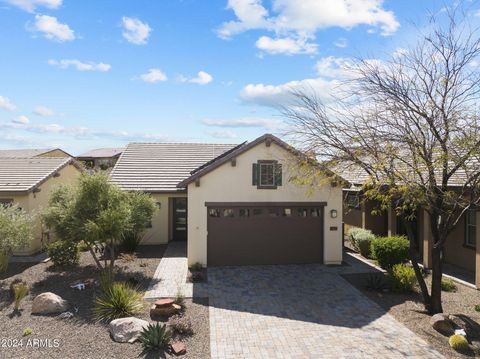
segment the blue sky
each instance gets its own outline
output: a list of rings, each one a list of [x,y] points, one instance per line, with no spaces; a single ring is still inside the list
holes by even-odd
[[[428,12],[438,12],[449,3],[444,1],[316,0],[109,0],[88,1],[75,0],[0,0],[0,80],[0,148],[61,147],[75,155],[92,148],[122,146],[131,141],[184,141],[236,143],[254,138],[266,132],[281,134],[285,129],[278,107],[288,99],[290,90],[307,84],[326,96],[341,75],[340,67],[351,57],[383,58],[415,41],[414,24],[421,27],[427,20]],[[469,7],[475,11],[476,3],[471,3]]]

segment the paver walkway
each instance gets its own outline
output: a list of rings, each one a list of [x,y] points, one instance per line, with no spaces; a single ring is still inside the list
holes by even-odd
[[[209,269],[209,288],[211,352],[213,359],[303,358],[443,358],[440,354],[433,350],[427,343],[372,302],[342,278],[338,273],[352,271],[350,267],[330,268],[319,265],[285,266],[227,267]]]
[[[258,359],[377,358],[443,358],[440,354],[432,349],[425,341],[412,332],[343,279],[340,274],[376,271],[375,269],[346,254],[347,266],[331,267],[316,265],[267,266],[210,268],[208,272],[209,282],[195,287],[190,283],[185,283],[187,274],[186,243],[172,242],[168,247],[157,269],[151,286],[145,295],[146,299],[174,297],[180,289],[185,297],[200,296],[209,296],[210,334],[211,355],[213,359]]]

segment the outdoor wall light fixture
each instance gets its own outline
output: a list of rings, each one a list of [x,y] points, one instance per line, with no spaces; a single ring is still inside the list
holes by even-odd
[[[338,212],[337,214],[337,210],[333,209],[330,211],[330,214],[331,218],[337,218]]]

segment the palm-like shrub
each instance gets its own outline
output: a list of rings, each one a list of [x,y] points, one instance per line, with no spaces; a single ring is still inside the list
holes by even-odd
[[[142,344],[144,353],[145,352],[160,350],[164,350],[168,347],[171,336],[171,334],[166,325],[160,325],[158,322],[154,324],[150,324],[142,330],[141,334],[139,339]]]
[[[108,322],[115,319],[133,316],[140,313],[144,309],[143,294],[130,286],[123,283],[115,282],[100,295],[95,299],[94,315],[96,320]]]

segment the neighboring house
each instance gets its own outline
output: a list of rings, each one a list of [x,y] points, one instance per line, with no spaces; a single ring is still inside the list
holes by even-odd
[[[77,157],[77,160],[81,161],[85,163],[87,167],[91,168],[102,169],[106,169],[114,167],[117,161],[121,154],[124,150],[124,148],[99,148],[87,152]]]
[[[57,185],[71,183],[75,181],[81,173],[81,167],[70,157],[37,157],[28,158],[12,158],[0,157],[0,204],[4,205],[17,204],[21,208],[30,213],[39,215],[42,209],[47,206],[51,192]],[[43,228],[39,217],[37,217],[34,230],[34,240],[29,247],[14,253],[17,255],[29,255],[42,250],[49,240],[49,233]]]
[[[22,158],[43,157],[62,157],[64,158],[69,157],[73,157],[71,155],[64,151],[58,148],[50,148],[46,149],[22,149],[4,150],[0,150],[0,158]]]
[[[158,244],[187,239],[189,265],[198,262],[208,266],[227,265],[310,263],[340,264],[342,260],[342,188],[334,183],[323,183],[314,188],[294,184],[290,179],[295,175],[295,166],[300,153],[276,137],[268,134],[251,142],[238,145],[186,144],[149,144],[133,143],[127,147],[112,172],[112,180],[126,190],[137,190],[151,193],[158,202],[159,211],[144,239],[145,244]]]
[[[375,235],[382,236],[399,234],[406,236],[405,219],[397,215],[391,209],[380,213],[372,214],[372,210],[378,209],[378,204],[370,200],[364,200],[361,187],[368,180],[368,176],[361,170],[353,170],[349,168],[336,172],[351,184],[350,188],[344,189],[344,230],[347,234],[349,227],[358,227],[371,230]],[[461,268],[467,272],[475,273],[478,288],[480,286],[480,268],[476,270],[476,248],[477,234],[476,225],[478,212],[474,209],[470,209],[463,217],[453,232],[449,235],[445,245],[444,262]],[[422,209],[418,209],[415,218],[411,223],[414,229],[414,239],[419,257],[427,269],[431,267],[431,256],[423,254],[431,252],[432,240],[428,213]],[[459,185],[460,178],[455,178],[450,185],[454,187]]]

